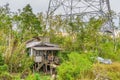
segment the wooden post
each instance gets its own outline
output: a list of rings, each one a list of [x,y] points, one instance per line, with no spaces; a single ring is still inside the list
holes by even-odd
[[[37,72],[39,72],[39,62],[37,62],[37,66],[38,64],[37,68]]]
[[[34,74],[34,70],[35,68],[34,69],[35,66],[34,64],[33,66],[33,72]]]
[[[47,63],[45,63],[46,70],[46,74],[48,70],[47,67]]]
[[[33,49],[31,47],[31,52],[30,56],[33,56],[34,52],[33,54]]]
[[[52,52],[52,64],[53,62],[53,57],[54,59],[53,50]]]
[[[36,72],[36,62],[35,64],[35,68],[34,66]]]
[[[45,63],[46,73],[48,71],[47,66],[48,62],[47,64],[47,58],[46,60],[47,55],[47,51],[45,51]]]
[[[53,72],[52,66],[53,64],[53,57],[54,59],[53,52],[52,50],[52,61],[50,65],[51,76]]]

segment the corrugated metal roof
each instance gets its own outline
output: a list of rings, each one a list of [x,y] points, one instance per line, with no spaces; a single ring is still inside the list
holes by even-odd
[[[42,42],[32,42],[27,44],[26,43],[26,48],[34,47],[35,46],[41,43]]]
[[[63,50],[61,48],[57,47],[33,47],[33,49],[38,50]]]
[[[44,46],[53,47],[58,47],[58,45],[53,44],[49,43],[39,42],[35,41],[37,42],[33,42],[26,44],[26,48],[35,47],[40,47]]]
[[[59,46],[54,44],[42,42],[34,46],[35,47],[45,46],[52,47],[57,47]]]
[[[61,50],[63,49],[59,48],[59,46],[55,44],[52,44],[48,42],[39,41],[35,40],[34,40],[30,42],[29,41],[26,45],[26,48],[32,48],[36,50]]]

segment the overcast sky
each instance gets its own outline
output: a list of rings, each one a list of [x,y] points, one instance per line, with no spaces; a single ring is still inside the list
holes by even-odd
[[[18,9],[22,9],[26,4],[30,4],[32,6],[34,14],[35,13],[42,12],[46,12],[48,7],[48,4],[49,0],[0,0],[0,6],[5,5],[7,3],[11,4],[9,5],[11,9],[11,11],[15,11],[14,12],[18,10]],[[119,11],[120,13],[120,0],[110,0],[111,5],[111,9],[118,13]]]
[[[9,6],[12,12],[13,10],[14,12],[18,10],[19,9],[23,9],[21,8],[25,7],[26,4],[30,4],[32,6],[33,10],[34,13],[43,12],[47,11],[48,5],[49,0],[0,0],[0,6],[5,5],[7,3],[9,3]]]

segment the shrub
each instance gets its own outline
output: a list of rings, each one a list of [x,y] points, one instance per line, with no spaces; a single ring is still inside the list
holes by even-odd
[[[115,62],[109,65],[104,64],[100,64],[98,63],[93,65],[94,76],[95,78],[98,77],[98,79],[102,78],[106,79],[105,78],[112,80],[119,80],[120,76],[120,63],[119,62]]]
[[[2,54],[0,52],[0,66],[3,65],[4,65],[4,60]]]
[[[6,72],[2,72],[4,73],[0,74],[0,80],[12,80],[12,76],[8,73]]]
[[[8,67],[5,63],[4,65],[4,60],[2,54],[0,52],[0,73],[8,71]]]
[[[84,74],[91,69],[92,65],[92,62],[88,60],[90,59],[87,58],[87,54],[86,56],[84,55],[78,54],[80,53],[72,52],[72,53],[68,55],[68,60],[63,62],[58,68],[57,70],[58,72],[58,77],[59,75],[58,80],[77,80],[75,79],[83,77]]]
[[[40,78],[40,74],[36,73],[34,74],[29,74],[27,78],[24,80],[42,80]]]
[[[42,73],[38,74],[40,73],[33,73],[35,74],[30,74],[26,77],[28,78],[25,78],[25,80],[50,80],[50,76],[46,75],[47,76],[40,74]]]
[[[30,69],[27,69],[23,71],[20,76],[21,76],[21,79],[25,79],[28,75],[32,73]]]
[[[5,61],[5,62],[8,66],[10,72],[18,73],[16,72],[22,72],[26,69],[30,68],[30,67],[33,63],[33,59],[31,57],[27,56],[27,53],[25,51],[26,47],[25,49],[25,44],[23,43],[24,44],[19,43],[16,47],[15,45],[15,48],[12,52],[11,54],[11,49],[7,49],[10,50],[5,53],[5,59],[4,57]]]
[[[8,71],[8,66],[6,64],[2,66],[0,66],[0,72],[3,72]]]
[[[120,61],[120,56],[119,51],[120,53],[119,47],[117,47],[118,49],[117,48],[115,52],[114,47],[114,46],[112,42],[104,42],[106,43],[99,45],[101,46],[101,50],[99,56],[104,57],[102,58],[112,59],[114,61]]]
[[[68,55],[71,53],[68,51],[61,51],[63,52],[59,52],[57,56],[59,57],[60,61],[60,62],[64,62],[64,61],[68,60]]]

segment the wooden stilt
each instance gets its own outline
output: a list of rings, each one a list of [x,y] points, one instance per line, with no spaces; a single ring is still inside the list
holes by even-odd
[[[54,56],[53,55],[53,50],[52,53],[52,61],[50,65],[51,76],[53,73],[53,68],[52,70],[53,60]]]
[[[47,68],[47,58],[46,60],[47,55],[47,51],[45,51],[44,64],[45,62],[45,70],[47,74],[48,69]]]
[[[39,72],[39,61],[37,64],[37,72]]]
[[[36,62],[34,66],[35,66],[34,68],[36,72],[36,64]]]
[[[36,65],[33,65],[33,74],[34,72],[34,66]]]

